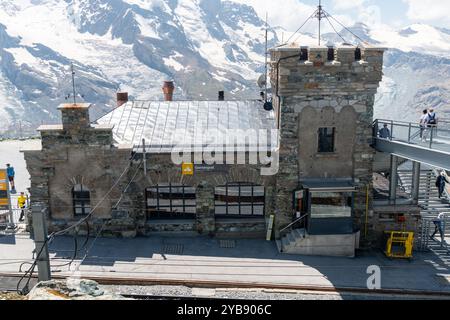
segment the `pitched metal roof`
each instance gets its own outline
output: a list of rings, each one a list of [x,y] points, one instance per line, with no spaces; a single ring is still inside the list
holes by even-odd
[[[271,130],[276,128],[276,124],[274,111],[268,111],[264,110],[262,101],[254,100],[246,101],[176,101],[172,102],[158,101],[130,101],[97,120],[97,124],[106,124],[113,125],[113,138],[117,144],[133,144],[137,150],[142,143],[142,138],[146,141],[147,151],[155,153],[164,152],[170,152],[174,146],[184,146],[188,148],[194,145],[198,146],[203,140],[196,136],[196,130],[202,129],[209,141],[225,141],[217,144],[226,148],[231,146],[226,138],[232,133],[241,130]],[[247,141],[241,147],[256,151],[267,148],[267,143],[263,147],[258,138],[258,142]],[[194,143],[190,139],[194,136]],[[212,147],[215,143],[208,143]]]

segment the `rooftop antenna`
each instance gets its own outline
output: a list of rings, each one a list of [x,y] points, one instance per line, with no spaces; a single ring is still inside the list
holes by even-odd
[[[67,101],[72,95],[73,99],[73,104],[76,105],[76,97],[75,80],[75,74],[73,62],[71,64],[71,68],[72,86],[72,94],[68,94],[65,98]],[[82,98],[85,96],[81,95]]]
[[[319,47],[321,44],[321,20],[326,17],[326,14],[323,9],[322,5],[322,1],[320,0],[319,1],[319,3],[318,8],[316,12],[316,18],[317,18],[319,22],[318,35],[318,41]]]
[[[267,67],[268,61],[268,56],[267,58],[268,52],[268,13],[266,12],[265,38],[265,102],[269,101],[268,100],[267,96],[268,92],[267,75],[268,77],[268,65]]]

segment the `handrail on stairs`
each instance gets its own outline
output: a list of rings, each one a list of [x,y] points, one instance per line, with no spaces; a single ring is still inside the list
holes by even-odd
[[[280,231],[280,235],[288,229],[297,223],[301,221],[307,217],[309,215],[307,214],[306,214],[302,216],[291,223],[282,229]]]

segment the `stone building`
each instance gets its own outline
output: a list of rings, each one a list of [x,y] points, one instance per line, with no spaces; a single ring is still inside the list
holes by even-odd
[[[120,95],[120,105],[110,113],[95,121],[89,120],[89,104],[61,105],[62,125],[40,127],[42,149],[24,151],[31,178],[31,203],[48,209],[49,230],[57,230],[69,226],[93,211],[89,224],[90,229],[102,230],[102,235],[129,237],[158,234],[200,234],[221,237],[265,237],[274,215],[273,234],[283,252],[352,256],[361,241],[359,231],[364,228],[374,229],[364,224],[368,216],[373,216],[372,184],[374,151],[371,147],[374,97],[382,77],[384,48],[346,46],[337,48],[317,47],[302,48],[287,46],[271,50],[271,80],[273,91],[273,111],[262,101],[171,101],[173,88],[169,83],[164,86],[165,101],[127,101],[127,95]],[[183,153],[184,161],[174,161],[174,150]],[[209,158],[228,160],[223,163],[204,159],[206,145]]]

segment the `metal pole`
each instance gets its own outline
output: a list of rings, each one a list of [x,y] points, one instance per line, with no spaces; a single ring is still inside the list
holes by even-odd
[[[393,136],[394,124],[393,120],[391,120],[391,127],[390,138],[391,142],[393,140]]]
[[[389,195],[389,200],[394,201],[396,200],[397,193],[398,175],[397,171],[398,167],[398,157],[394,155],[391,155],[391,163],[390,174]]]
[[[408,141],[409,145],[411,142],[411,135],[412,125],[413,124],[409,123],[408,139]]]
[[[432,149],[433,138],[433,134],[434,128],[432,125],[431,128],[430,143],[429,148]]]
[[[417,204],[419,200],[420,177],[421,164],[418,162],[413,161],[413,168],[412,183],[411,190],[412,200],[413,198],[415,204]]]
[[[266,11],[266,21],[265,40],[265,102],[269,101],[268,100],[268,14]]]
[[[148,174],[147,173],[147,169],[146,154],[146,150],[145,139],[142,139],[143,147],[143,159],[144,175]]]
[[[11,197],[10,188],[11,187],[9,179],[7,179],[7,193],[9,212],[9,218],[8,229],[10,229],[14,230],[15,228],[14,218],[12,206],[12,201]]]
[[[34,236],[35,248],[38,271],[38,278],[40,282],[45,281],[51,280],[50,264],[48,246],[47,239],[48,239],[46,222],[45,215],[45,211],[39,206],[35,206],[32,211],[33,219],[33,232]]]
[[[319,32],[318,37],[318,44],[320,47],[321,43],[321,25],[322,13],[322,9],[321,0],[319,0],[319,4],[318,8],[319,12],[318,15],[319,25],[318,34]]]

